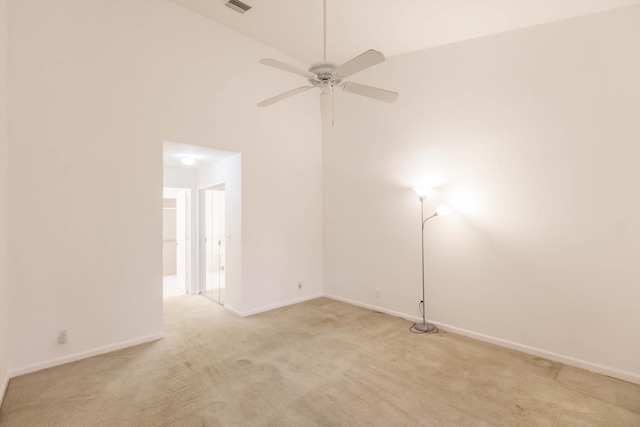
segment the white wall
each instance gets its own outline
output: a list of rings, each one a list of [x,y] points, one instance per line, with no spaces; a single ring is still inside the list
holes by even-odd
[[[7,361],[7,312],[8,308],[7,301],[8,278],[7,273],[7,244],[6,237],[7,199],[8,185],[7,181],[8,175],[8,96],[7,92],[8,86],[8,72],[7,68],[8,62],[8,11],[6,2],[0,0],[0,402],[2,402],[8,380]]]
[[[322,191],[322,145],[319,139],[321,128],[318,95],[310,91],[310,100],[317,109],[302,111],[295,117],[286,113],[278,103],[273,110],[261,110],[258,124],[259,132],[275,135],[276,140],[269,147],[256,142],[255,150],[242,152],[242,284],[242,314],[247,315],[322,295],[322,196],[318,197]],[[268,85],[271,93],[283,92],[287,88]],[[298,109],[306,99],[292,98]],[[304,288],[298,289],[299,280],[304,281]],[[288,142],[284,137],[291,133],[292,141]]]
[[[275,57],[294,62],[274,50],[166,1],[42,1],[9,1],[11,59],[9,65],[10,93],[9,128],[10,161],[9,226],[7,241],[11,248],[8,299],[10,303],[9,369],[16,374],[160,336],[162,332],[161,239],[162,168],[162,140],[209,146],[242,153],[243,217],[243,289],[243,312],[288,302],[299,276],[303,276],[311,288],[320,292],[322,279],[321,250],[321,135],[317,97],[302,95],[267,109],[257,109],[256,102],[300,84],[299,77],[261,66],[259,58]],[[69,342],[62,347],[55,344],[58,329],[69,329]],[[270,209],[268,201],[277,199],[280,209]]]
[[[163,166],[163,186],[169,188],[187,188],[195,190],[197,186],[198,169],[194,168]]]
[[[475,336],[640,383],[640,311],[637,306],[640,299],[640,199],[638,195],[640,144],[640,55],[640,6],[497,35],[396,57],[368,71],[354,76],[353,80],[399,91],[398,103],[387,105],[343,93],[336,101],[336,126],[326,128],[324,146],[324,279],[327,294],[418,319],[420,294],[420,206],[411,186],[441,185],[438,196],[426,204],[429,215],[440,201],[448,202],[459,214],[429,220],[425,230],[426,248],[427,317],[436,323]]]

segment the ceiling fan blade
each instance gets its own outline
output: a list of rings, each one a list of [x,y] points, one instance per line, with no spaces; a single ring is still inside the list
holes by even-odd
[[[398,93],[374,87],[356,83],[348,82],[343,85],[343,90],[349,92],[363,96],[386,102],[391,103],[397,100],[398,96]]]
[[[385,61],[385,57],[381,52],[374,50],[368,50],[340,66],[335,70],[336,74],[344,78],[384,61]]]
[[[308,90],[314,87],[312,86],[304,86],[285,92],[281,94],[258,103],[258,106],[263,107],[268,106],[275,103],[297,94]]]
[[[323,123],[330,122],[333,126],[334,122],[334,112],[333,97],[333,93],[328,93],[324,92],[320,94],[321,116]]]
[[[275,59],[263,59],[258,62],[263,64],[283,70],[289,72],[300,75],[307,78],[317,78],[316,74],[310,72],[291,65],[285,63]]]

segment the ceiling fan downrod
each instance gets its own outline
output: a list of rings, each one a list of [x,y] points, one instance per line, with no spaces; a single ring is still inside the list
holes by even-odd
[[[326,55],[327,49],[327,40],[326,33],[327,35],[326,26],[326,14],[327,16],[326,7],[326,0],[323,0],[323,62],[327,62],[327,53]]]

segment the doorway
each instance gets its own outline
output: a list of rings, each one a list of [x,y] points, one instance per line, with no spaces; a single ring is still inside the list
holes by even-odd
[[[201,212],[200,231],[202,252],[201,267],[200,294],[221,305],[225,305],[225,248],[226,244],[225,221],[225,184],[220,185],[200,190],[200,202]]]

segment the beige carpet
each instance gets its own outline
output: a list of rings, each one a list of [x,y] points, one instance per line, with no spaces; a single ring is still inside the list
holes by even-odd
[[[323,298],[243,319],[226,312],[222,307],[200,296],[182,296],[165,299],[165,339],[12,379],[0,412],[1,426],[417,426],[472,426],[493,425],[516,426],[640,426],[640,387],[631,384],[444,332],[434,335],[410,334],[408,321]]]

